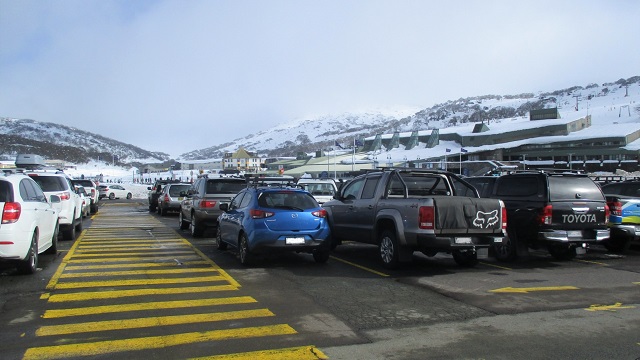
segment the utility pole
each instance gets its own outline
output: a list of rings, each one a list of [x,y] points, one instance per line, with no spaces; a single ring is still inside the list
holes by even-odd
[[[578,107],[579,99],[580,95],[573,95],[574,98],[576,98],[576,102],[575,109],[577,112],[579,109],[579,105]]]

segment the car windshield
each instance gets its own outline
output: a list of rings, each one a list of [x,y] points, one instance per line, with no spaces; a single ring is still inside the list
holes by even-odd
[[[32,176],[33,180],[40,186],[42,190],[46,192],[59,191],[65,191],[66,189],[65,185],[65,181],[62,177],[54,176]]]
[[[263,192],[258,199],[259,207],[272,208],[298,209],[303,210],[318,208],[319,206],[315,199],[307,193],[302,192],[284,191],[279,191],[277,192]]]
[[[235,194],[247,187],[244,181],[237,181],[213,180],[207,182],[206,193],[211,194]]]

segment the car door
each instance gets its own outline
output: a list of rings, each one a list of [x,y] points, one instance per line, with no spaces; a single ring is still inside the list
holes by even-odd
[[[23,199],[21,216],[25,216],[29,219],[28,223],[33,223],[39,228],[38,251],[39,253],[50,247],[52,243],[52,239],[57,219],[57,212],[52,208],[51,204],[47,201],[46,196],[37,184],[33,180],[27,179],[21,179],[19,186],[20,195]]]
[[[221,236],[224,242],[226,242],[236,246],[244,215],[240,208],[241,201],[247,192],[243,191],[236,195],[229,204],[227,211],[222,214],[219,218],[219,224],[218,224]]]
[[[332,211],[330,216],[332,236],[340,240],[348,240],[357,237],[362,234],[353,234],[354,222],[358,220],[354,205],[357,199],[359,199],[365,184],[366,176],[356,178],[347,184],[346,184],[339,194],[339,198],[324,204]]]

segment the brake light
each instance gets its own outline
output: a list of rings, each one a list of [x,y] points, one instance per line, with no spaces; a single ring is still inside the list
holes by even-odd
[[[169,202],[170,200],[168,194],[165,194],[164,199],[165,202]]]
[[[92,188],[91,190],[91,194],[93,198],[95,196],[95,192],[96,190]]]
[[[608,205],[605,205],[605,223],[607,223],[609,222],[610,214],[611,216],[611,211]],[[621,214],[621,209],[620,212]]]
[[[19,220],[21,212],[21,207],[20,203],[14,202],[5,202],[3,210],[1,224],[8,224],[17,222]]]
[[[610,215],[617,216],[622,216],[622,202],[618,201],[610,201],[612,202],[607,202],[607,208],[610,212]],[[609,217],[607,214],[607,218]]]
[[[313,210],[312,215],[320,218],[326,218],[327,216],[327,211],[324,209],[319,209],[321,210],[314,211]]]
[[[544,207],[541,214],[539,218],[540,224],[547,225],[553,224],[552,223],[552,205],[549,204]]]
[[[250,212],[251,217],[254,219],[268,218],[269,217],[274,216],[274,214],[275,213],[257,209],[251,209]]]
[[[60,194],[60,198],[62,201],[66,200],[70,200],[70,192],[64,192]]]
[[[419,229],[435,229],[435,212],[433,206],[423,206],[419,208]]]
[[[503,206],[502,209],[501,214],[502,212],[502,229],[505,230],[507,229],[507,211],[506,207]]]
[[[203,208],[214,208],[216,205],[217,201],[213,200],[202,200],[200,203],[200,207]]]

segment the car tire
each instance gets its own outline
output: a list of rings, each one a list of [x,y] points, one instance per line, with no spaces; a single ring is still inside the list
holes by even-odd
[[[452,255],[454,260],[459,266],[468,267],[475,267],[478,263],[477,253],[470,249],[467,250],[453,250]]]
[[[610,238],[603,242],[603,246],[610,252],[615,253],[625,253],[630,248],[632,239],[630,238],[624,238],[620,237],[618,238]]]
[[[57,254],[58,246],[59,227],[59,223],[56,223],[52,237],[52,242],[51,246],[43,253],[50,254]]]
[[[318,249],[312,253],[315,262],[318,263],[326,263],[328,260],[330,256],[330,251],[325,249]]]
[[[185,230],[189,228],[189,223],[185,221],[183,215],[182,210],[180,210],[178,219],[179,229],[181,230]]]
[[[70,226],[66,227],[65,228],[62,232],[63,238],[65,240],[74,240],[76,236],[76,227],[73,225],[68,225]]]
[[[37,232],[33,232],[31,244],[26,258],[18,263],[17,269],[20,274],[33,274],[37,271],[38,259],[38,239]]]
[[[98,205],[94,203],[92,205],[91,203],[90,209],[90,213],[94,214],[98,212]]]
[[[83,220],[82,216],[81,216],[76,223],[75,226],[76,233],[78,233],[82,231],[83,229]]]
[[[132,193],[127,193],[126,198],[127,199],[132,199]]]
[[[395,232],[388,230],[384,230],[380,235],[378,244],[379,246],[379,253],[382,264],[385,268],[390,269],[397,269],[400,263],[399,256],[399,244],[396,238]]]
[[[240,237],[239,243],[238,246],[238,256],[241,264],[245,266],[247,266],[251,264],[252,256],[249,248],[247,235],[243,233]]]
[[[116,198],[114,193],[110,193],[112,194],[109,194],[108,198],[111,200],[114,200]]]
[[[164,216],[166,216],[167,212],[166,211],[163,207],[159,207],[159,215]]]
[[[221,232],[219,225],[216,232],[216,248],[221,251],[227,250],[228,246],[228,244],[222,241]]]
[[[156,210],[156,206],[150,204],[149,207],[149,212],[155,212]]]
[[[196,218],[192,214],[189,225],[190,232],[191,234],[194,238],[202,236],[204,232],[204,228],[198,224],[196,222]]]
[[[497,260],[503,262],[512,262],[516,260],[518,256],[517,253],[518,239],[516,234],[514,230],[507,230],[507,237],[504,239],[502,244],[497,244],[492,246],[494,255]]]
[[[574,246],[560,245],[551,244],[547,246],[549,252],[553,258],[559,261],[567,261],[572,259],[576,257],[576,250]]]

